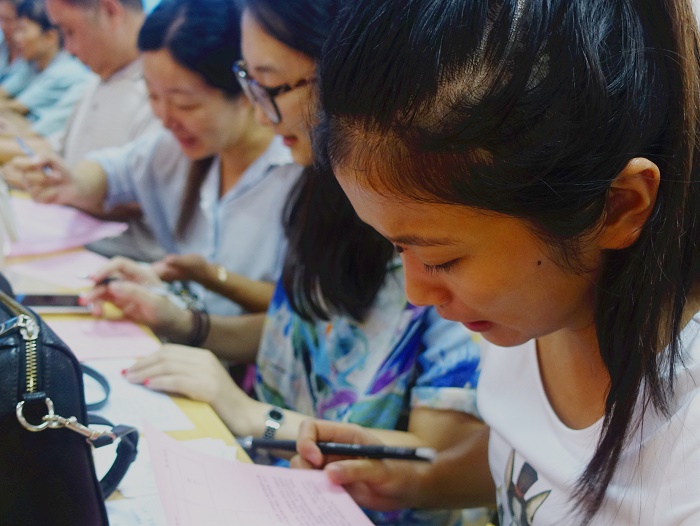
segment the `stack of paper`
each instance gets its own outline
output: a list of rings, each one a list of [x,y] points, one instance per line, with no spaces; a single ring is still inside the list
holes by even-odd
[[[126,223],[109,222],[101,221],[75,209],[58,205],[39,204],[29,199],[14,197],[11,200],[15,218],[17,240],[11,243],[9,256],[20,256],[36,254],[45,254],[71,248],[81,247],[91,242],[108,237],[112,237],[120,234],[127,229]]]
[[[214,457],[193,450],[149,425],[144,429],[149,443],[150,455],[168,525],[187,526],[268,526],[272,525],[305,526],[371,526],[371,522],[342,487],[331,484],[323,471],[297,470],[236,462],[223,462]]]
[[[45,321],[71,349],[79,361],[83,361],[99,359],[118,359],[143,357],[156,351],[161,346],[160,342],[137,325],[127,320],[104,320],[85,316],[79,319],[69,319],[46,317]]]

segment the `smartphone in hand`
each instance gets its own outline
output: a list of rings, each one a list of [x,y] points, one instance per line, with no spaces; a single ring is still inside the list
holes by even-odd
[[[18,302],[25,306],[29,307],[39,314],[66,313],[89,313],[91,309],[88,305],[84,305],[80,303],[80,296],[76,294],[17,294],[16,298]]]

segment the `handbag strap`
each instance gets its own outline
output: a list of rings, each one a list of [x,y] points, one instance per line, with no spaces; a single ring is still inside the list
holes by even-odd
[[[111,495],[117,488],[131,464],[135,459],[137,455],[137,448],[139,437],[137,429],[131,426],[119,425],[115,426],[108,420],[96,414],[88,413],[88,423],[92,425],[106,425],[112,428],[110,436],[103,436],[91,442],[96,449],[112,443],[119,438],[119,443],[117,447],[116,457],[111,467],[103,477],[100,483],[103,495],[105,499]]]
[[[109,383],[105,376],[93,368],[82,363],[80,364],[84,374],[92,378],[100,385],[104,392],[104,397],[96,402],[86,404],[87,411],[96,411],[104,407],[108,400],[111,390]]]
[[[111,467],[99,482],[105,500],[115,491],[137,455],[137,448],[139,437],[137,429],[131,426],[119,425],[115,426],[107,419],[99,415],[88,412],[88,425],[104,425],[112,428],[111,433],[90,441],[96,449],[110,444],[119,439],[116,451],[116,457]],[[105,406],[109,398],[111,388],[108,379],[95,369],[81,362],[82,372],[93,379],[100,385],[104,392],[103,398],[95,402],[85,404],[88,411],[97,411]]]

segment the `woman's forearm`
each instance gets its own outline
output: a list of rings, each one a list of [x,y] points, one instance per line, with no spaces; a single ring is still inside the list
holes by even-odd
[[[247,436],[262,437],[266,429],[267,414],[273,405],[248,398],[245,402],[241,403],[239,393],[231,391],[231,397],[223,396],[220,402],[210,404],[233,434],[239,437]],[[301,423],[309,418],[308,416],[291,410],[283,410],[284,418],[281,425],[275,434],[275,439],[296,440]]]
[[[265,319],[265,313],[256,313],[237,316],[211,316],[209,334],[202,346],[210,350],[220,358],[237,363],[254,363],[256,359]]]
[[[422,466],[416,493],[412,498],[416,507],[435,508],[464,508],[494,506],[495,502],[495,488],[488,463],[488,447],[489,429],[483,423],[452,434],[452,445],[440,451],[435,462]]]
[[[235,316],[208,316],[209,329],[204,341],[195,346],[212,351],[217,357],[236,363],[255,363],[266,314],[258,313]],[[149,324],[152,330],[161,338],[171,343],[191,346],[196,344],[192,340],[195,332],[201,328],[196,328],[195,317],[202,314],[174,305],[171,301],[163,302],[158,309],[158,320]],[[198,323],[203,323],[201,318]]]
[[[65,190],[61,191],[60,197],[59,201],[63,204],[75,207],[89,213],[99,215],[104,215],[104,201],[107,195],[108,185],[107,180],[107,176],[100,164],[92,161],[81,161],[72,172],[71,179],[71,184],[66,186]]]
[[[200,281],[202,285],[210,290],[227,298],[241,306],[245,311],[253,313],[266,312],[274,291],[274,283],[249,279],[241,274],[230,272],[221,265],[209,263],[205,274]]]

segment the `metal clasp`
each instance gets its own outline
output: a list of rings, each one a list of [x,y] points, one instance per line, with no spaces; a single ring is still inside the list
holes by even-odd
[[[16,415],[21,425],[26,429],[32,432],[37,432],[45,430],[49,425],[49,420],[55,416],[54,409],[54,405],[51,399],[47,397],[44,401],[47,407],[47,414],[42,419],[42,423],[38,425],[31,424],[23,415],[24,401],[19,402],[16,407]]]
[[[42,423],[38,425],[34,425],[27,421],[23,414],[24,401],[20,401],[16,407],[16,414],[19,421],[23,427],[30,431],[35,432],[42,431],[48,428],[55,429],[66,428],[79,434],[87,438],[90,444],[102,437],[109,437],[113,442],[118,438],[110,431],[100,431],[94,430],[78,422],[77,417],[73,416],[66,418],[54,413],[54,405],[51,399],[47,397],[45,401],[47,408],[47,414],[42,417]]]

